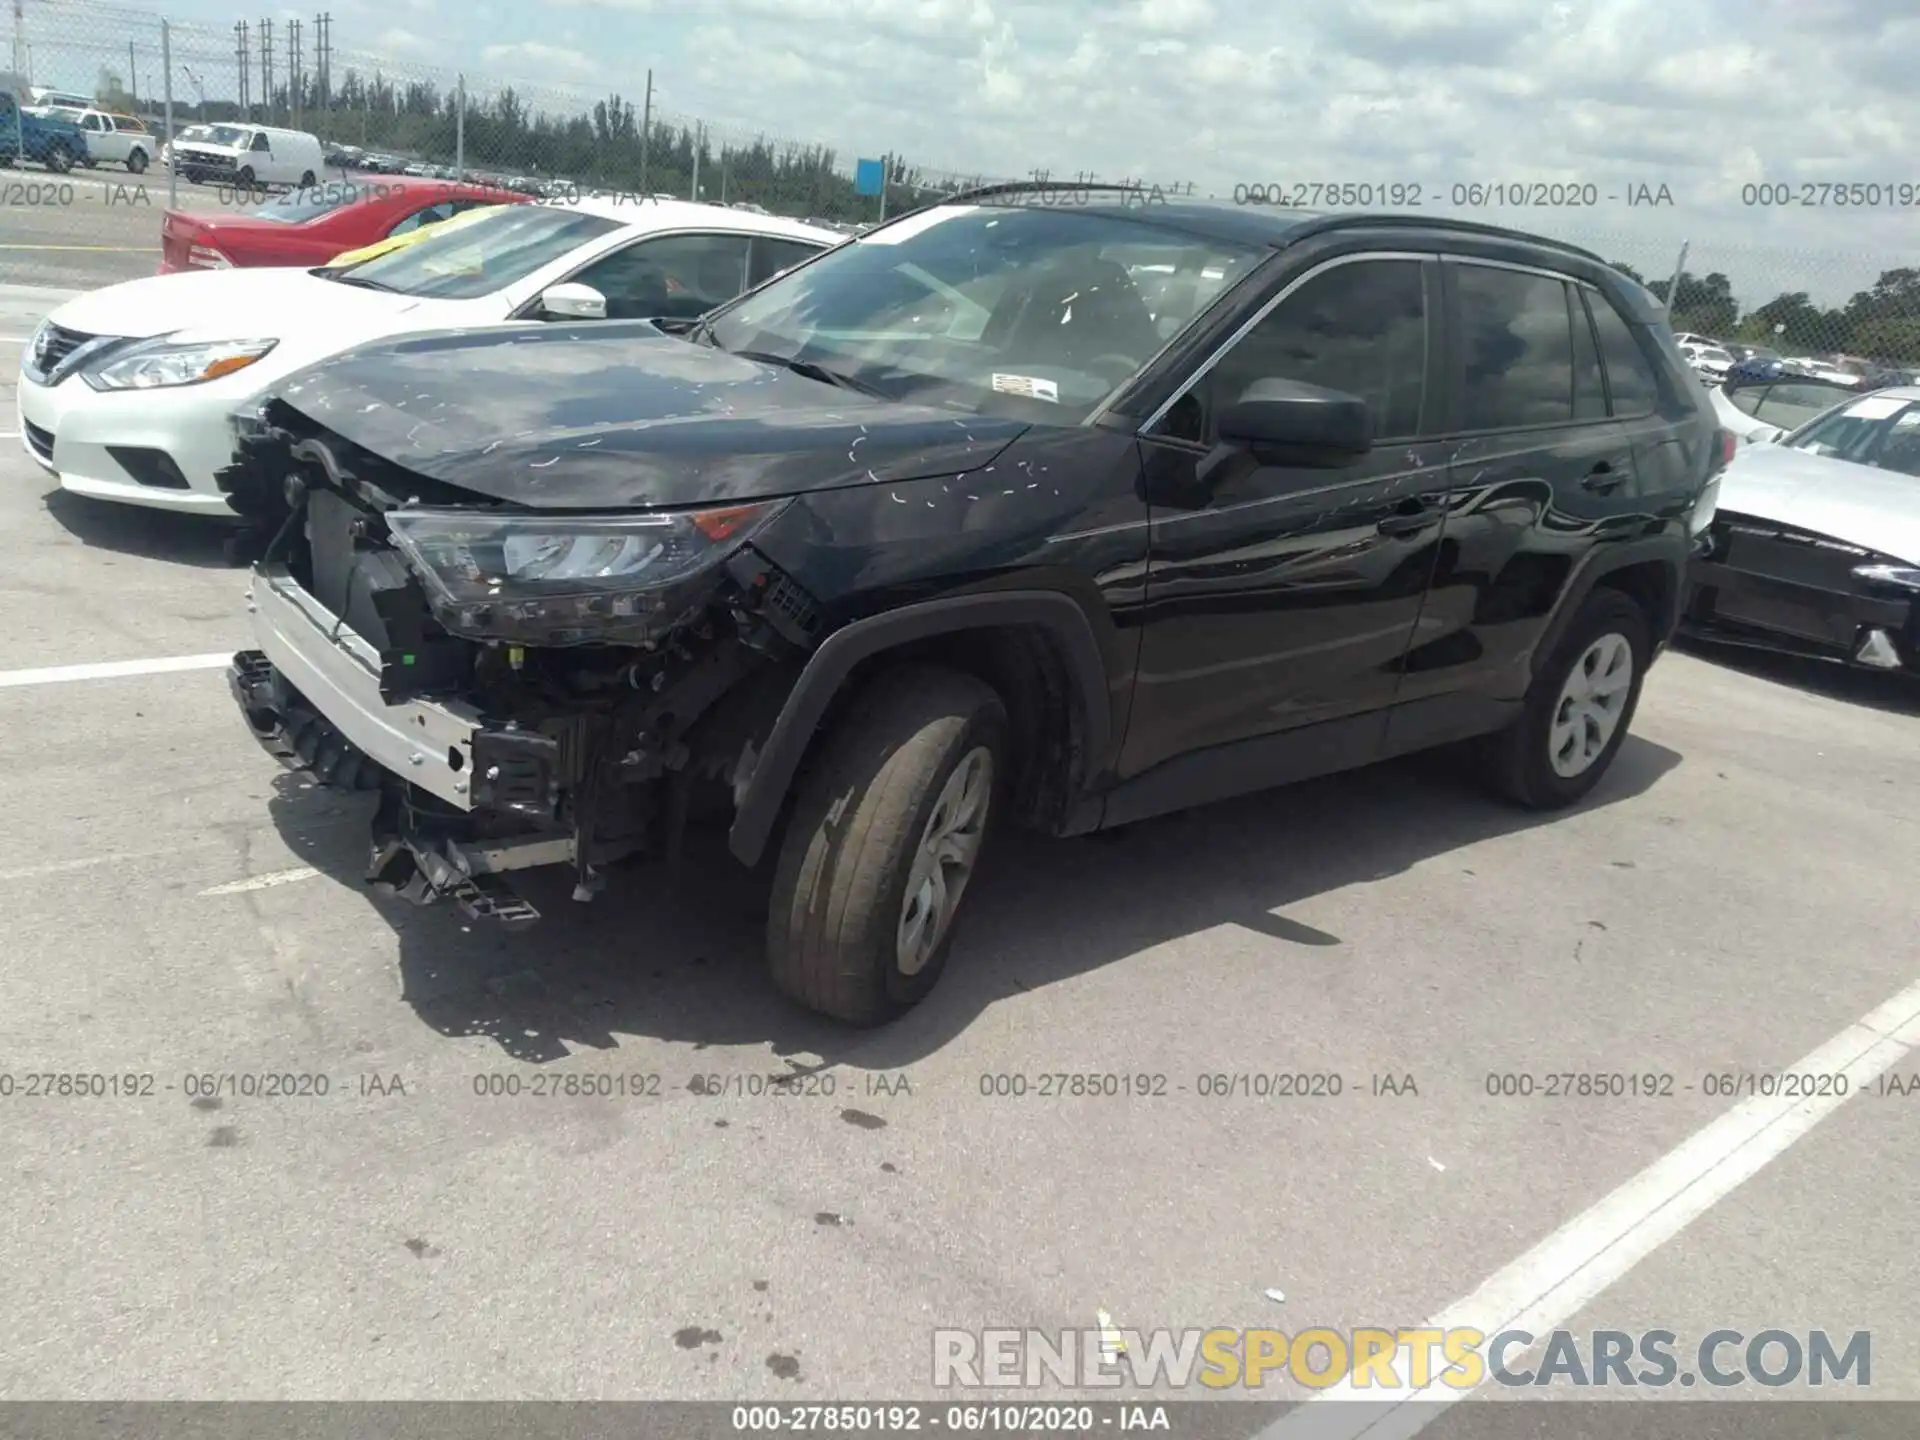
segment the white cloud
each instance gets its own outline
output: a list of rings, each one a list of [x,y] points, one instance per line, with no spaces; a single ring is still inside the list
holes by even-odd
[[[406,12],[385,0],[349,0],[356,20],[336,26],[336,45],[467,70],[471,89],[490,71],[591,103],[608,81],[637,98],[645,69],[655,72],[655,109],[743,137],[756,132],[831,146],[843,160],[893,151],[925,170],[1012,178],[1038,170],[1183,181],[1224,196],[1240,181],[1418,183],[1444,200],[1455,182],[1586,181],[1603,197],[1666,184],[1674,205],[1481,211],[1481,218],[1579,240],[1654,272],[1670,265],[1682,239],[1693,245],[1690,267],[1726,269],[1743,295],[1789,288],[1842,298],[1920,244],[1920,208],[1743,207],[1740,186],[1772,181],[1919,183],[1920,94],[1911,83],[1920,30],[1914,0],[1234,0],[553,0],[579,35],[563,39],[548,7],[440,7],[435,20],[373,36]],[[220,0],[169,0],[187,18],[232,24]]]
[[[393,27],[383,31],[375,38],[373,46],[375,53],[409,58],[430,55],[443,48],[432,41],[405,29]]]
[[[578,50],[537,41],[523,41],[509,44],[496,44],[485,47],[481,53],[482,63],[500,70],[526,74],[532,79],[578,80],[596,76],[600,68],[595,60]]]

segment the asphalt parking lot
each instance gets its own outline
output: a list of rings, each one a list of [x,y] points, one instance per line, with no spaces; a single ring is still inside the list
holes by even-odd
[[[786,1007],[759,978],[759,935],[718,864],[695,863],[680,886],[642,870],[589,906],[530,884],[548,919],[516,935],[386,901],[362,889],[364,811],[289,778],[246,737],[215,662],[248,642],[238,573],[206,525],[67,498],[18,449],[11,357],[0,387],[0,745],[14,823],[0,829],[8,942],[0,976],[0,1073],[153,1076],[151,1095],[2,1098],[0,1250],[14,1322],[0,1328],[0,1397],[44,1399],[932,1398],[932,1328],[1394,1327],[1528,1318],[1529,1328],[1872,1332],[1872,1397],[1920,1400],[1920,1305],[1909,1283],[1920,1227],[1911,1199],[1920,1097],[1870,1093],[1872,1073],[1920,1073],[1914,886],[1920,697],[1876,679],[1712,649],[1664,657],[1615,769],[1585,808],[1544,823],[1486,800],[1445,758],[1427,757],[1072,843],[1002,836],[936,996],[889,1030],[852,1034]],[[17,345],[60,291],[151,272],[158,208],[6,210],[1,253],[0,338]],[[1707,1078],[1854,1065],[1845,1102],[1737,1109]],[[1489,1075],[1672,1075],[1660,1098],[1493,1098]],[[1204,1096],[1213,1076],[1338,1075],[1339,1097]],[[1038,1098],[1040,1075],[1166,1076],[1159,1097]],[[204,1079],[262,1074],[326,1077],[326,1096],[263,1100]],[[638,1086],[629,1098],[527,1094],[536,1075],[551,1089]]]

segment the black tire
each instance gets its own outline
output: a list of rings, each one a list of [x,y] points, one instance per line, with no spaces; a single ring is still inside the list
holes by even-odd
[[[935,948],[914,974],[902,969],[896,939],[906,903],[911,865],[945,785],[976,748],[986,747],[992,766],[985,827],[992,824],[1005,751],[1008,716],[996,692],[971,675],[914,665],[887,672],[861,692],[836,729],[825,734],[801,781],[781,845],[769,902],[767,945],[771,979],[783,994],[815,1011],[860,1027],[882,1023],[924,998],[940,977],[969,885],[964,885]],[[979,848],[968,876],[978,875]]]
[[[1537,671],[1518,719],[1506,729],[1481,741],[1481,759],[1487,779],[1502,796],[1534,810],[1555,810],[1577,803],[1594,788],[1610,767],[1631,726],[1651,655],[1647,617],[1634,601],[1619,591],[1600,587],[1587,598],[1560,642]],[[1631,652],[1632,673],[1621,714],[1603,749],[1583,771],[1571,776],[1560,774],[1552,764],[1551,728],[1573,668],[1587,658],[1589,650],[1610,633],[1624,638]]]
[[[303,173],[297,188],[302,190],[314,188],[317,182],[314,174],[310,169]]]
[[[66,174],[72,169],[75,162],[74,157],[64,144],[56,143],[49,146],[44,163],[48,170],[57,174]]]
[[[137,175],[143,174],[149,163],[146,151],[135,149],[130,152],[127,162],[127,168],[130,173]]]
[[[236,186],[240,192],[249,196],[253,195],[256,190],[256,176],[254,170],[249,166],[239,168],[236,174]]]

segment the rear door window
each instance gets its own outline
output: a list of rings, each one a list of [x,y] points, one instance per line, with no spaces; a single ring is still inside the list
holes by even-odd
[[[1468,432],[1512,429],[1571,422],[1574,417],[1574,351],[1565,282],[1550,276],[1460,262],[1454,272],[1464,369],[1461,381],[1461,429]]]
[[[1660,390],[1654,372],[1632,329],[1605,295],[1595,294],[1592,298],[1592,315],[1605,367],[1613,415],[1617,417],[1631,417],[1649,414],[1658,409]]]

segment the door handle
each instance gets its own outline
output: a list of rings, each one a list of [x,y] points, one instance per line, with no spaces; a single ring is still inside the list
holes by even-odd
[[[1627,477],[1626,466],[1616,468],[1611,462],[1603,460],[1596,464],[1581,481],[1582,487],[1590,492],[1607,493],[1619,487]]]
[[[1423,506],[1419,509],[1387,516],[1377,522],[1376,529],[1379,534],[1385,536],[1405,536],[1438,526],[1444,518],[1444,512],[1439,508]]]

